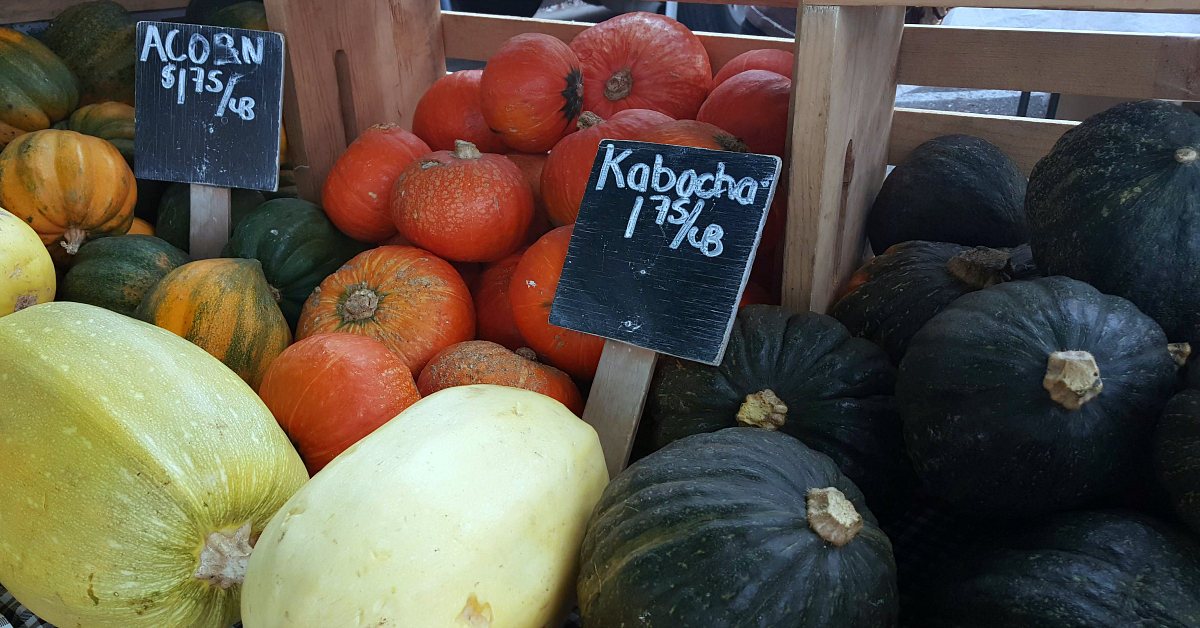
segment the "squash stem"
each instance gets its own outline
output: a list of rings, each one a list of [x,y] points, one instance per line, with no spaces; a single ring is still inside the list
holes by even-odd
[[[1076,410],[1102,392],[1103,384],[1098,367],[1092,354],[1086,351],[1056,351],[1049,355],[1047,369],[1043,385],[1050,393],[1051,399],[1068,409]]]
[[[612,75],[605,84],[604,94],[607,100],[616,102],[629,96],[632,92],[633,80],[632,73],[629,68],[623,68]]]
[[[227,530],[214,532],[208,535],[199,556],[199,565],[194,575],[198,579],[227,590],[233,586],[239,586],[243,583],[249,559],[253,549],[254,541],[251,534],[251,524],[247,522],[235,530]]]
[[[831,487],[809,489],[806,498],[806,506],[808,523],[811,529],[824,540],[840,547],[850,542],[863,527],[863,519],[854,506],[839,489]]]
[[[379,298],[377,292],[361,284],[358,288],[351,293],[340,306],[342,313],[342,319],[346,322],[351,322],[372,318],[375,314],[379,304]]]
[[[786,423],[787,406],[770,388],[747,396],[745,401],[739,409],[736,417],[738,425],[744,427],[756,427],[773,431],[778,429]]]
[[[66,229],[61,244],[68,255],[75,255],[86,239],[87,233],[82,229],[76,226],[71,226]]]
[[[605,121],[602,117],[590,111],[584,111],[579,117],[576,123],[576,125],[579,130],[583,130],[601,124]]]
[[[473,143],[461,140],[455,140],[455,148],[453,152],[454,157],[458,159],[480,159],[482,155],[481,151]]]
[[[979,247],[961,252],[947,261],[946,268],[949,273],[967,285],[977,289],[983,289],[1006,281],[1004,270],[1010,258],[1010,253],[1005,250],[1000,250],[983,247]]]

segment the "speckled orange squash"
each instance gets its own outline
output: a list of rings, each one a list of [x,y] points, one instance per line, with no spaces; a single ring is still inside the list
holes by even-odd
[[[421,139],[397,125],[387,124],[370,127],[351,143],[334,164],[322,187],[322,205],[330,220],[346,235],[363,242],[384,242],[396,234],[396,228],[389,209],[390,195],[396,180],[405,167],[431,150]]]
[[[525,251],[520,251],[499,261],[489,265],[483,270],[473,291],[476,314],[476,337],[480,340],[484,340],[499,344],[511,350],[528,346],[516,325],[509,295],[512,276]]]
[[[447,388],[477,384],[491,384],[526,389],[556,399],[577,415],[582,415],[584,407],[582,398],[575,384],[567,374],[549,365],[539,364],[533,351],[525,347],[514,351],[492,342],[476,340],[456,344],[444,350],[432,359],[420,374],[417,387],[423,397]]]
[[[66,265],[84,242],[95,237],[125,234],[132,225],[137,194],[136,183],[132,172],[117,148],[105,140],[71,131],[48,129],[19,136],[0,153],[0,205],[33,227],[57,263]]]
[[[749,152],[746,144],[740,139],[715,125],[694,120],[677,120],[672,122],[668,122],[646,131],[634,139],[638,141],[738,152]]]
[[[541,188],[541,177],[548,157],[547,153],[530,154],[526,153],[508,153],[504,155],[521,170],[530,185],[534,203],[534,216],[531,222],[524,244],[530,245],[554,227],[549,219]]]
[[[794,54],[791,50],[773,49],[760,49],[745,52],[733,58],[722,67],[714,77],[712,86],[714,90],[728,79],[742,72],[749,70],[765,70],[770,71],[790,79],[793,73]]]
[[[437,80],[420,99],[413,115],[412,129],[414,134],[423,140],[433,151],[454,150],[456,140],[472,142],[484,153],[503,153],[509,150],[500,135],[489,128],[481,113],[480,86],[483,70],[461,70],[447,75]]]
[[[507,145],[518,151],[536,153],[548,151],[565,135],[574,131],[574,122],[582,110],[584,87],[578,58],[566,44],[549,35],[538,33],[524,33],[508,39],[489,59],[483,71],[481,82],[481,111],[489,127],[500,134]]]
[[[297,340],[321,333],[344,332],[368,336],[381,342],[402,359],[412,372],[418,373],[435,354],[453,344],[473,339],[475,331],[474,307],[466,284],[450,264],[427,251],[407,246],[381,246],[358,255],[322,282],[305,303],[297,328]]]

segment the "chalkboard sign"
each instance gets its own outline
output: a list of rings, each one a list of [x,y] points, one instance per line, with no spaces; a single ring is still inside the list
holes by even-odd
[[[661,353],[711,364],[720,363],[761,235],[781,166],[779,157],[606,139],[600,144],[574,230],[549,320],[554,325],[643,347]]]
[[[271,191],[278,188],[284,43],[281,34],[254,30],[158,22],[139,22],[137,26],[137,55],[135,95],[135,174],[139,178]]]

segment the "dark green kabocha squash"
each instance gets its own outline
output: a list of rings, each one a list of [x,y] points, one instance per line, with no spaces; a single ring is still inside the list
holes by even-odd
[[[1146,480],[1153,427],[1175,384],[1177,364],[1160,327],[1125,299],[1103,294],[1086,284],[1062,276],[1000,284],[959,298],[931,320],[914,336],[898,372],[897,397],[903,414],[906,443],[915,469],[931,491],[969,514],[985,517],[1021,517],[1081,506],[1116,495],[1130,483]]]
[[[917,147],[888,175],[868,215],[867,232],[873,252],[881,252],[901,242],[920,240],[997,248],[1016,247],[1028,239],[1025,211],[1026,178],[1014,161],[994,145],[980,138],[967,135],[948,135],[929,140]]]
[[[1155,454],[1157,470],[1162,481],[1178,514],[1192,530],[1200,534],[1200,390],[1188,389],[1174,396],[1167,405],[1159,422],[1155,440]]]
[[[830,313],[854,335],[866,338],[882,347],[895,365],[899,363],[912,336],[931,318],[960,296],[1009,280],[1010,250],[967,247],[948,243],[912,241],[896,245],[874,258],[854,273]]]
[[[1174,104],[1158,101],[1124,103],[1090,118],[1063,135],[1052,150],[1032,171],[1027,200],[1033,252],[1038,264],[1052,274],[1066,275],[1089,283],[1105,293],[1126,297],[1159,323],[1172,341],[1200,342],[1200,116]]]
[[[1200,548],[1193,539],[1146,515],[1129,511],[1095,511],[1055,515],[1029,528],[1000,534],[954,556],[933,573],[937,574],[905,608],[905,617],[913,628],[1200,628]]]
[[[893,397],[895,372],[883,350],[868,341],[854,337],[833,318],[811,312],[793,315],[780,306],[750,305],[741,308],[732,327],[727,349],[719,367],[662,356],[649,394],[645,429],[652,429],[658,448],[686,436],[742,425],[782,431],[832,458],[842,471],[863,490],[872,509],[885,518],[902,508],[910,493],[911,470],[904,456],[901,425]]]
[[[176,247],[186,252],[190,250],[190,186],[185,183],[172,183],[163,194],[159,203],[155,231],[156,235]],[[262,193],[254,190],[231,189],[230,228],[231,234],[241,220],[253,210],[264,203],[266,199]]]
[[[122,5],[110,0],[94,0],[73,5],[63,11],[51,21],[44,35],[44,43],[63,60],[80,81],[81,93],[80,106],[112,100],[134,105],[134,75],[136,52],[136,19]]]
[[[98,306],[132,317],[148,290],[172,270],[190,261],[187,254],[155,236],[134,234],[101,238],[87,242],[76,255],[73,265],[63,280],[60,300],[75,301]]]
[[[867,508],[861,494],[829,458],[778,432],[746,428],[734,428],[685,438],[631,465],[608,485],[591,518],[581,548],[581,569],[577,590],[584,628],[651,626],[658,628],[886,628],[896,625],[898,606],[895,564],[891,543]]]
[[[320,282],[350,259],[372,246],[354,240],[340,232],[317,205],[298,199],[278,199],[265,202],[245,216],[238,224],[222,252],[222,257],[259,259],[268,282],[279,294],[279,307],[294,331],[304,303]]]

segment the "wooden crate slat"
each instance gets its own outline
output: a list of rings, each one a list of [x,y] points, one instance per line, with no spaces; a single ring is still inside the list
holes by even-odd
[[[1200,9],[1194,0],[956,0],[950,5],[956,7],[1047,9],[1088,10],[1133,12],[1200,13]],[[812,6],[914,6],[913,0],[809,0],[805,4]],[[783,7],[794,7],[798,5],[798,0],[736,0],[732,3],[725,0],[688,0],[692,2],[710,4],[738,4]]]
[[[1037,161],[1046,155],[1063,133],[1077,125],[1077,122],[1056,120],[897,108],[892,120],[888,163],[895,165],[921,143],[939,136],[953,134],[966,134],[978,136],[996,145],[1015,160],[1024,173],[1028,175]]]
[[[84,0],[0,0],[0,24],[11,24],[47,20],[52,19],[65,9],[79,3]],[[115,0],[129,11],[142,11],[184,8],[188,4],[187,0]]]

